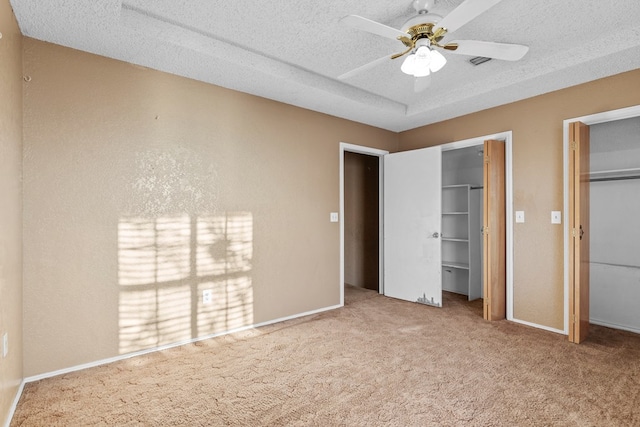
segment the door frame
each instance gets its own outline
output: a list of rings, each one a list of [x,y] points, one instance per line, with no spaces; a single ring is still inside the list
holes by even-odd
[[[507,320],[524,323],[513,318],[513,190],[512,167],[512,130],[496,133],[443,144],[440,145],[442,151],[446,151],[473,146],[483,145],[485,140],[491,139],[502,140],[505,144],[505,180],[506,202],[506,298]],[[384,295],[384,265],[383,204],[384,196],[383,189],[384,175],[383,156],[390,153],[387,151],[348,143],[340,142],[339,147],[339,186],[340,260],[340,271],[339,284],[340,306],[344,306],[344,174],[344,152],[351,152],[379,157],[379,242],[379,293]]]
[[[521,322],[513,318],[513,195],[512,164],[512,131],[505,131],[499,133],[477,137],[445,144],[441,146],[443,152],[458,149],[476,146],[484,147],[484,140],[499,140],[504,142],[505,146],[505,174],[506,238],[506,319],[512,321]]]
[[[583,123],[589,126],[597,124],[637,117],[640,117],[640,105],[629,107],[573,118],[563,120],[563,207],[565,220],[564,221],[564,236],[563,240],[564,252],[564,334],[569,336],[569,305],[570,301],[569,294],[570,285],[569,280],[569,247],[570,243],[569,234],[569,221],[567,220],[569,211],[569,124],[578,121]]]
[[[344,257],[345,253],[344,246],[344,207],[345,203],[344,198],[344,153],[348,152],[373,156],[378,157],[379,177],[378,182],[379,226],[378,234],[379,244],[378,264],[379,268],[379,293],[384,294],[384,276],[383,263],[384,259],[383,254],[384,249],[383,228],[383,202],[384,198],[383,189],[384,168],[383,165],[384,155],[389,154],[388,151],[341,142],[339,143],[339,199],[340,256],[340,275],[339,280],[340,298],[339,305],[344,306],[344,282],[345,268]]]

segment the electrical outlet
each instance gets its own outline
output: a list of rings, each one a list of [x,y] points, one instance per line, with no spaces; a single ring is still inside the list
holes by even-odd
[[[338,222],[339,220],[338,212],[331,212],[330,215],[330,222]]]
[[[4,358],[7,356],[8,352],[8,333],[4,333],[2,337],[2,357]]]
[[[202,294],[202,300],[203,304],[211,304],[212,302],[212,290],[208,289],[210,290],[204,290]]]

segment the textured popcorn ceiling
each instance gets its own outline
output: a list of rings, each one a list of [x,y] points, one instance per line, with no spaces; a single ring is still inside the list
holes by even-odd
[[[165,0],[10,0],[22,31],[26,36],[164,71],[340,117],[395,131],[401,131],[529,97],[640,67],[640,2],[636,0],[528,0],[505,0],[446,38],[445,42],[457,39],[474,39],[528,45],[531,51],[519,62],[493,60],[474,68],[468,61],[470,57],[445,53],[448,64],[433,76],[431,85],[425,92],[414,94],[412,78],[400,72],[400,60],[390,61],[344,81],[336,80],[338,75],[385,55],[403,51],[402,43],[349,28],[339,23],[339,19],[348,14],[356,14],[398,28],[415,13],[409,0],[251,1]],[[439,0],[430,11],[444,16],[462,0]]]

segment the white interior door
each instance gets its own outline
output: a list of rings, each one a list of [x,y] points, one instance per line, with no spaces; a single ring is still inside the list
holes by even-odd
[[[384,294],[390,297],[442,307],[441,266],[441,150],[439,146],[422,149],[384,155]]]

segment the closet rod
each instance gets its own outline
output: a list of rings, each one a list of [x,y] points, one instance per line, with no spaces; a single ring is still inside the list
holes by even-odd
[[[597,182],[610,181],[629,180],[640,179],[640,175],[631,175],[627,176],[608,177],[596,178],[590,178],[589,182]]]
[[[613,267],[617,267],[633,269],[640,269],[640,266],[634,265],[620,264],[608,263],[604,262],[590,261],[590,264],[595,264],[608,266]]]

